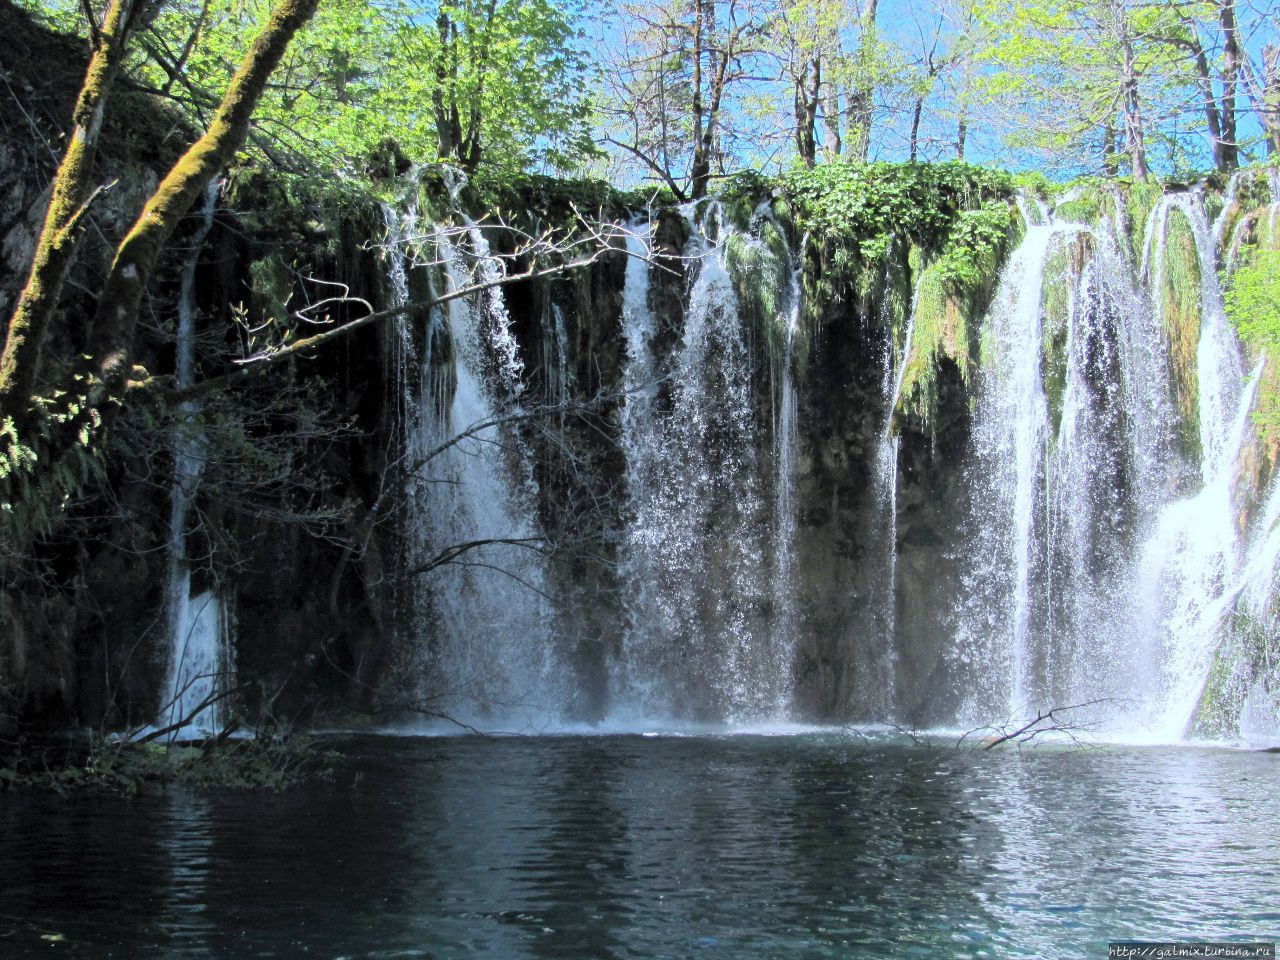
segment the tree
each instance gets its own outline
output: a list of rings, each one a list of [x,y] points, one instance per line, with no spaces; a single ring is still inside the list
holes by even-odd
[[[770,27],[784,76],[791,84],[794,124],[794,145],[799,159],[807,166],[813,167],[818,157],[820,140],[825,154],[834,156],[841,152],[838,73],[840,69],[841,35],[846,25],[846,8],[842,0],[783,0]],[[819,133],[819,120],[824,121],[825,137]]]
[[[438,141],[438,157],[473,171],[487,153],[503,159],[508,167],[522,165],[525,152],[542,137],[561,136],[567,141],[554,155],[557,167],[574,167],[590,149],[583,128],[589,104],[582,92],[585,64],[575,45],[577,31],[561,8],[545,0],[466,0],[438,6],[435,34],[409,29],[402,31],[411,62],[420,56],[431,64],[434,81],[431,97]]]
[[[90,23],[90,55],[86,74],[72,116],[72,123],[26,283],[11,315],[0,363],[0,417],[11,417],[16,430],[24,433],[29,424],[30,399],[35,389],[43,346],[79,243],[83,219],[99,188],[93,179],[98,142],[108,101],[136,31],[158,11],[156,0],[112,0],[99,23]]]
[[[615,102],[614,117],[633,117],[629,130],[616,123],[604,141],[626,151],[683,200],[704,198],[714,173],[724,173],[732,119],[741,105],[734,102],[734,91],[749,81],[771,81],[777,78],[765,66],[765,23],[756,10],[741,0],[673,0],[665,3],[636,4],[624,7],[626,39],[618,53],[611,81]]]
[[[212,177],[232,158],[245,139],[253,110],[294,34],[313,14],[318,0],[279,0],[231,81],[208,128],[163,179],[136,222],[120,244],[97,305],[89,336],[91,370],[85,412],[120,394],[129,371],[134,325],[147,280],[177,223]],[[113,0],[100,26],[91,26],[93,48],[74,116],[74,128],[55,178],[49,210],[36,244],[28,280],[9,323],[0,370],[0,415],[10,418],[19,434],[29,426],[32,396],[39,375],[41,347],[76,250],[82,216],[98,188],[93,184],[93,160],[108,96],[117,77],[130,40],[143,21],[156,13],[156,4],[136,6],[136,0]],[[73,441],[74,433],[55,441],[55,458]]]
[[[1162,45],[1151,43],[1151,17],[1161,15],[1159,5],[1135,6],[1124,0],[1044,0],[1028,3],[987,0],[974,8],[988,35],[1005,37],[986,50],[983,58],[1001,72],[984,78],[989,101],[1017,95],[1033,104],[1027,133],[1018,138],[1030,145],[1074,157],[1098,135],[1120,123],[1131,174],[1138,180],[1149,176],[1147,98],[1142,84],[1166,69],[1170,54]]]
[[[860,38],[853,61],[852,81],[849,85],[847,114],[848,132],[846,138],[848,155],[859,160],[866,160],[869,154],[874,116],[874,97],[880,72],[879,68],[883,55],[877,33],[878,0],[867,0],[859,18]]]

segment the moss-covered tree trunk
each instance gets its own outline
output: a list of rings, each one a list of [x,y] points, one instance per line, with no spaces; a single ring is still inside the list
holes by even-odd
[[[319,0],[279,0],[238,68],[207,130],[169,171],[118,248],[95,312],[89,349],[96,376],[89,398],[93,407],[122,392],[130,367],[136,318],[147,282],[176,226],[212,178],[231,161],[245,141],[254,109],[294,35],[313,15]]]
[[[82,218],[94,194],[93,174],[99,137],[108,97],[121,68],[131,37],[160,7],[158,0],[112,0],[100,24],[91,28],[91,53],[85,77],[75,105],[67,144],[52,186],[52,193],[27,280],[10,319],[0,364],[0,416],[11,416],[20,429],[25,426],[37,380],[42,345],[60,299],[61,291],[77,251]]]

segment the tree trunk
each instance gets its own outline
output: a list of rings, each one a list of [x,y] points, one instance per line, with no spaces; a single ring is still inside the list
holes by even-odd
[[[1235,16],[1235,0],[1219,0],[1219,21],[1223,39],[1223,65],[1221,73],[1222,91],[1220,112],[1223,164],[1219,169],[1226,170],[1235,169],[1238,165],[1237,114],[1237,92],[1241,71],[1241,54]]]
[[[702,60],[705,28],[704,11],[707,0],[694,0],[695,14],[693,38],[692,88],[691,110],[693,131],[693,154],[690,172],[691,187],[690,198],[695,201],[704,197],[709,177],[709,163],[704,142],[704,122]]]
[[[1130,161],[1132,178],[1136,181],[1145,181],[1149,178],[1145,149],[1145,141],[1137,76],[1136,58],[1127,23],[1123,21],[1120,25],[1120,38],[1123,55],[1123,69],[1120,92],[1125,124],[1126,146]],[[1122,19],[1126,15],[1122,10],[1118,15]]]
[[[1280,46],[1268,45],[1263,48],[1263,87],[1261,101],[1258,113],[1268,138],[1268,156],[1280,154]]]
[[[859,160],[865,161],[869,154],[874,102],[875,85],[872,76],[871,66],[876,44],[876,24],[878,0],[868,0],[861,19],[861,34],[857,56],[860,74],[857,85],[849,97],[849,119],[848,126],[849,154]]]
[[[833,158],[841,155],[843,145],[842,140],[840,94],[836,84],[830,84],[825,100],[824,113],[824,152]]]
[[[816,56],[807,61],[800,75],[794,81],[795,90],[794,97],[795,138],[798,155],[807,167],[815,166],[817,153],[816,132],[818,107],[820,100],[821,70],[821,59]]]
[[[456,53],[452,46],[453,28],[448,12],[440,12],[436,22],[442,50],[435,66],[436,82],[432,95],[433,109],[435,117],[439,158],[443,160],[453,159],[457,151],[459,136],[457,121],[455,87],[450,83],[451,63],[456,63]],[[450,93],[446,99],[446,90]]]
[[[131,35],[160,5],[152,0],[112,0],[99,27],[91,24],[92,48],[87,70],[72,115],[72,126],[65,151],[53,182],[52,193],[27,280],[10,319],[0,366],[0,416],[11,416],[20,431],[26,426],[38,374],[42,345],[53,318],[63,286],[78,249],[81,222],[94,193],[93,174],[97,146],[107,100],[125,57]]]
[[[909,161],[914,163],[917,159],[918,151],[919,130],[921,121],[924,97],[917,97],[915,101],[912,118],[909,147]]]
[[[1233,156],[1227,151],[1228,143],[1225,137],[1218,107],[1218,102],[1214,94],[1207,56],[1201,44],[1197,41],[1192,41],[1190,48],[1195,57],[1196,81],[1205,111],[1207,128],[1210,136],[1215,169],[1221,172],[1229,170],[1233,165]],[[1234,141],[1234,132],[1230,137]]]
[[[273,71],[279,64],[293,36],[313,14],[319,0],[279,0],[239,66],[207,130],[167,174],[118,248],[95,312],[89,351],[98,378],[90,390],[90,405],[96,407],[106,399],[120,395],[130,369],[133,336],[141,300],[149,278],[173,230],[214,175],[229,163],[246,138],[252,115]]]

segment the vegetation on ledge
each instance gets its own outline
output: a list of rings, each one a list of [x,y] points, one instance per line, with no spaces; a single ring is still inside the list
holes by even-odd
[[[89,739],[26,747],[0,766],[0,789],[50,790],[61,794],[108,793],[131,795],[153,792],[175,785],[209,788],[265,789],[280,790],[307,779],[331,780],[339,754],[322,748],[320,741],[310,737],[258,737],[235,739],[214,736],[202,741],[129,740],[92,735]]]

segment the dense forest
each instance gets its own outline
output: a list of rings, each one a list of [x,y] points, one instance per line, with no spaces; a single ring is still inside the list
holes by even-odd
[[[551,658],[569,674],[556,709],[580,721],[604,718],[633,673],[650,670],[676,714],[718,719],[769,714],[936,724],[964,712],[948,670],[981,688],[983,667],[940,650],[967,618],[934,602],[968,589],[960,555],[983,541],[943,542],[978,487],[958,465],[984,417],[978,382],[987,368],[1000,273],[1023,238],[1053,216],[1096,228],[1046,255],[1042,393],[1057,433],[1071,377],[1067,327],[1053,340],[1054,292],[1115,318],[1119,294],[1087,274],[1108,236],[1161,305],[1173,465],[1159,475],[1160,493],[1185,492],[1217,452],[1196,357],[1211,337],[1201,319],[1219,297],[1251,365],[1280,345],[1273,157],[1280,155],[1280,43],[1270,2],[703,0],[602,5],[548,1],[112,0],[107,4],[0,0],[1,308],[8,325],[0,368],[0,733],[11,743],[28,732],[78,726],[151,733],[182,728],[216,705],[220,730],[338,719],[455,716],[447,697],[478,656],[531,676]],[[1268,627],[1234,609],[1220,613],[1249,651],[1224,663],[1221,643],[1206,646],[1196,729],[1226,730],[1212,700],[1262,676],[1273,646]],[[1275,456],[1277,373],[1259,366],[1244,492],[1229,512],[1238,528],[1260,515]],[[1157,475],[1113,454],[1114,503],[1082,507],[1120,541],[1146,536],[1143,508],[1124,498]],[[1011,681],[1046,709],[1078,689],[1052,672],[1063,614],[1049,599],[1045,645]],[[478,480],[461,459],[451,480],[422,477],[479,439],[504,451]],[[709,623],[730,626],[700,653],[724,665],[692,677],[671,666]],[[450,598],[497,589],[462,579],[487,566],[507,575],[501,597],[458,612]],[[450,651],[447,639],[481,614],[506,643]],[[197,633],[235,636],[186,675],[174,665]],[[1120,575],[1105,548],[1087,544],[1072,561],[1099,578]],[[451,526],[449,518],[501,501],[494,523]],[[511,693],[505,682],[473,694],[488,714]],[[1220,250],[1197,258],[1201,215],[1211,221]],[[662,623],[665,640],[635,641],[643,617]],[[661,440],[640,440],[644,418],[667,418]],[[716,340],[730,299],[739,340]],[[1145,416],[1134,406],[1108,428],[1118,435]],[[1088,383],[1120,376],[1094,357]],[[699,392],[679,385],[690,369],[707,373]],[[464,306],[483,336],[454,325]],[[216,624],[192,607],[218,604]],[[654,388],[652,411],[632,399]]]

